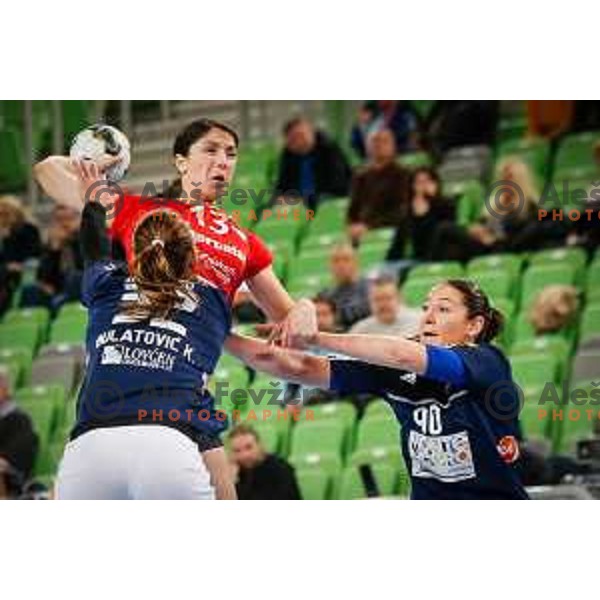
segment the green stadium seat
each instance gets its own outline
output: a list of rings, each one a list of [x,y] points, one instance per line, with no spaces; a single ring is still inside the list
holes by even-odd
[[[319,422],[317,421],[312,422],[308,421],[300,422],[293,428],[291,444],[291,456],[298,456],[314,452],[325,453],[339,453],[342,457],[346,455],[349,436],[348,428],[342,420],[332,419],[326,419]]]
[[[34,428],[39,437],[40,447],[42,453],[47,448],[58,424],[58,419],[56,403],[53,397],[38,398],[24,397],[19,394],[15,396],[17,405],[27,413],[32,420]]]
[[[517,340],[511,347],[511,356],[541,354],[554,356],[558,361],[566,361],[570,355],[570,348],[566,339],[559,336],[536,336],[538,337],[525,338]]]
[[[596,258],[590,264],[587,271],[586,296],[587,303],[596,302],[600,303],[600,259]]]
[[[386,256],[389,249],[389,244],[384,243],[379,245],[373,244],[366,245],[362,244],[359,248],[358,253],[359,261],[361,269],[365,272],[385,262]]]
[[[0,130],[0,156],[3,158],[0,161],[0,192],[14,192],[19,191],[25,188],[27,174],[22,137],[19,130],[9,129]]]
[[[423,166],[430,166],[432,163],[432,158],[428,153],[424,152],[411,152],[402,154],[398,158],[398,163],[406,167],[413,169]]]
[[[329,272],[318,274],[308,275],[292,279],[288,285],[288,291],[293,298],[302,297],[312,297],[332,286],[332,281]]]
[[[545,250],[539,252],[531,253],[529,259],[531,266],[550,266],[555,268],[561,265],[569,269],[576,268],[577,280],[581,282],[581,278],[585,271],[587,259],[587,254],[582,248],[574,247],[572,248],[560,248]]]
[[[17,347],[11,348],[0,348],[0,364],[13,364],[13,369],[15,369],[15,374],[18,375],[17,380],[12,382],[15,387],[28,380],[31,366],[31,356],[27,348]]]
[[[434,277],[423,277],[411,278],[409,277],[403,284],[401,289],[404,302],[411,307],[421,307],[426,300],[429,293],[432,288],[443,280],[442,278]]]
[[[399,486],[398,493],[404,495],[408,495],[410,486],[410,479],[402,455],[399,443],[389,446],[373,446],[360,450],[355,451],[351,456],[349,464],[356,466],[365,465],[365,464],[374,465],[384,464],[392,467],[397,472]]]
[[[409,273],[407,281],[416,278],[436,278],[440,279],[459,278],[464,276],[464,270],[461,264],[456,261],[449,261],[445,262],[441,262],[425,263],[412,268]]]
[[[512,297],[515,289],[515,281],[513,275],[508,271],[499,270],[495,272],[491,271],[474,273],[468,277],[475,281],[482,290],[491,298],[495,299]]]
[[[554,356],[537,354],[529,355],[524,354],[513,356],[510,359],[514,381],[523,389],[539,385],[543,386],[548,382],[560,383],[559,378],[559,362]]]
[[[569,167],[581,167],[594,165],[594,146],[600,138],[599,132],[586,132],[568,135],[564,138],[557,151],[555,158],[555,170],[562,171]]]
[[[391,227],[386,227],[384,228],[372,229],[366,232],[361,241],[361,247],[365,246],[376,245],[374,246],[390,245],[395,235],[395,228]]]
[[[600,305],[593,305],[587,307],[582,314],[580,324],[580,342],[584,341],[589,338],[595,336],[600,335]]]
[[[342,472],[339,484],[338,498],[347,500],[367,498],[367,492],[360,472],[360,468],[355,466],[349,466]],[[372,474],[378,488],[379,494],[383,496],[390,496],[398,493],[398,472],[392,465],[380,464],[370,465]]]
[[[527,131],[527,119],[525,115],[515,115],[513,116],[506,116],[501,118],[498,123],[498,127],[497,131],[499,139],[504,140],[516,140],[523,139]]]
[[[13,324],[7,323],[0,325],[0,348],[9,349],[19,348],[28,350],[30,356],[34,355],[41,341],[40,336],[39,325],[34,321],[26,321]]]
[[[57,475],[58,466],[64,452],[65,440],[50,443],[50,444],[38,454],[38,458],[34,467],[34,475],[38,476],[51,475]]]
[[[516,254],[508,254],[497,254],[479,257],[472,259],[467,266],[467,276],[472,277],[481,273],[506,271],[510,273],[514,279],[519,277],[523,263],[523,256]]]
[[[331,476],[327,472],[316,469],[297,469],[295,473],[301,494],[303,500],[324,500],[329,499],[331,483]]]
[[[387,418],[396,419],[395,414],[392,408],[388,402],[384,400],[380,399],[375,399],[368,403],[366,407],[364,412],[363,419],[380,418]]]
[[[342,459],[339,452],[316,451],[316,450],[304,452],[300,454],[291,454],[288,459],[297,471],[304,471],[310,469],[314,469],[325,472],[332,477],[336,477],[342,468]]]
[[[83,312],[80,314],[71,314],[63,316],[60,314],[52,324],[50,334],[50,342],[53,344],[70,344],[83,343],[85,340],[87,325],[87,313]]]
[[[387,447],[400,444],[400,428],[395,418],[389,417],[376,417],[371,418],[364,418],[360,421],[358,426],[356,450],[363,450],[383,447]]]
[[[522,309],[528,308],[539,292],[549,285],[559,284],[564,285],[576,285],[577,269],[576,265],[559,265],[555,266],[547,265],[534,265],[525,271],[522,282],[521,295],[521,305]]]

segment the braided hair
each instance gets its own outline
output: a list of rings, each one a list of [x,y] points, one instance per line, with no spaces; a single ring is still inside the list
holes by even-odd
[[[125,314],[138,318],[168,318],[174,309],[186,298],[197,302],[197,298],[191,289],[195,256],[194,243],[188,226],[174,213],[165,210],[152,213],[139,224],[134,233],[134,248],[135,256],[131,273],[138,290],[138,299],[124,302],[122,308]]]

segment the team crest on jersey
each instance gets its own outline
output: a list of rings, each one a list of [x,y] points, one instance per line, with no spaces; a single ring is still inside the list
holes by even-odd
[[[508,464],[514,463],[520,457],[520,451],[519,444],[515,436],[504,436],[497,442],[497,449],[503,461]]]

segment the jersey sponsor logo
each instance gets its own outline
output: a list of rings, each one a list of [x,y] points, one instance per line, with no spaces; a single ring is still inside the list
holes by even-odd
[[[411,469],[413,477],[428,478],[436,479],[442,482],[451,483],[476,478],[476,473],[468,433],[464,431],[444,436],[428,436],[413,430],[409,435],[408,446],[411,459]]]
[[[520,455],[520,449],[518,441],[515,436],[504,436],[497,442],[497,449],[503,461],[507,464],[511,464],[517,461]]]

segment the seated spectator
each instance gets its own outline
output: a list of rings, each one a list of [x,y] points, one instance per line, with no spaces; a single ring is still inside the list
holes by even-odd
[[[285,147],[280,157],[277,181],[275,187],[277,196],[276,203],[291,205],[297,203],[298,196],[302,198],[309,208],[314,210],[324,196],[345,196],[349,193],[351,171],[345,156],[337,144],[328,138],[325,133],[315,130],[314,126],[305,118],[291,119],[284,127]]]
[[[288,462],[275,455],[266,453],[262,445],[258,434],[252,427],[242,424],[235,427],[228,435],[232,460],[237,477],[236,488],[239,500],[297,500],[301,497],[294,470]]]
[[[23,307],[34,306],[45,306],[55,311],[65,302],[79,300],[80,293],[81,274],[83,270],[83,259],[80,251],[78,234],[80,219],[79,213],[65,206],[56,205],[51,220],[47,233],[47,238],[43,248],[35,283],[24,288],[21,303]]]
[[[368,281],[360,276],[357,255],[353,248],[348,244],[340,244],[333,249],[330,259],[332,277],[335,283],[334,287],[324,292],[334,302],[337,308],[337,321],[340,327],[344,331],[358,321],[366,317],[370,314],[368,295]]]
[[[358,245],[362,237],[369,229],[396,226],[406,220],[410,172],[395,162],[395,143],[393,133],[389,130],[381,130],[371,134],[368,139],[369,163],[366,167],[358,170],[353,177],[351,189],[351,201],[348,209],[347,218],[348,233],[353,244]]]
[[[382,129],[390,129],[394,136],[396,152],[401,153],[416,150],[419,146],[419,120],[409,101],[387,100],[365,103],[359,113],[359,123],[353,128],[351,142],[353,147],[361,157],[365,157],[366,143],[369,134]]]
[[[473,145],[490,145],[494,142],[498,116],[499,101],[465,100],[443,100],[435,103],[428,117],[426,127],[427,146],[435,156],[441,156],[449,149],[462,146]]]
[[[369,300],[372,316],[366,318],[352,326],[349,333],[364,334],[375,334],[406,337],[416,336],[421,316],[421,311],[410,308],[403,304],[395,279],[391,277],[382,277],[370,283],[369,292]]]
[[[595,215],[593,219],[581,218],[568,224],[570,232],[567,237],[567,245],[579,245],[586,248],[590,251],[594,251],[600,244],[600,229]],[[591,209],[596,213],[600,212],[600,187],[596,182],[600,181],[600,140],[593,145],[593,155],[596,168],[596,176],[591,178],[591,185],[587,191],[587,197],[580,207],[580,211],[582,215],[586,215],[585,211]]]
[[[24,264],[28,260],[39,257],[41,250],[41,243],[38,229],[30,220],[19,198],[12,196],[2,196],[0,200],[0,317],[10,306],[14,292],[18,287],[21,281]]]
[[[536,335],[540,335],[557,332],[571,324],[577,312],[579,304],[578,290],[575,287],[566,285],[550,285],[543,288],[536,297],[530,308],[528,316],[529,320],[533,327]]]
[[[476,256],[489,253],[535,251],[543,248],[562,244],[566,237],[566,226],[562,222],[549,220],[538,221],[537,204],[539,196],[529,167],[518,159],[509,157],[499,164],[495,181],[506,181],[513,184],[494,188],[494,197],[490,199],[491,211],[485,206],[479,222],[468,227],[443,222],[438,228],[432,244],[431,259],[436,260],[457,260],[465,262]]]
[[[366,101],[361,106],[358,111],[356,123],[351,130],[350,145],[361,159],[365,159],[367,155],[367,146],[366,141],[372,133],[378,131],[382,123],[378,119],[379,111],[377,101]]]
[[[441,196],[441,181],[436,171],[428,167],[419,167],[413,172],[410,182],[410,195],[407,218],[397,228],[387,256],[387,261],[400,260],[404,256],[407,239],[410,243],[412,248],[412,257],[418,260],[429,260],[431,252],[431,242],[434,237],[439,225],[444,222],[454,223],[455,215],[455,205],[453,201]]]
[[[15,405],[11,397],[9,376],[5,369],[0,368],[0,499],[18,496],[23,485],[30,476],[37,456],[39,442],[37,435],[34,431],[30,417]]]

